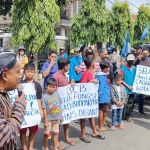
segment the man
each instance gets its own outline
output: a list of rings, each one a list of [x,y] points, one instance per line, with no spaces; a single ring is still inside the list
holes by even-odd
[[[68,55],[69,54],[65,53],[65,47],[60,47],[59,52],[60,50],[60,52],[57,57],[57,62],[59,58],[68,58]]]
[[[24,99],[24,94],[21,95],[20,98],[17,96],[13,106],[13,108],[8,95],[7,92],[16,89],[20,79],[20,70],[21,68],[19,63],[17,62],[15,53],[10,52],[6,52],[4,53],[0,53],[0,150],[14,150],[15,142],[16,137],[19,132],[24,116],[26,108],[26,102]]]
[[[123,76],[124,80],[125,81],[121,84],[125,85],[126,89],[126,91],[127,97],[126,102],[124,106],[122,119],[125,121],[129,122],[133,122],[130,118],[131,112],[132,114],[132,109],[134,101],[134,93],[131,91],[133,90],[132,87],[133,85],[136,72],[136,67],[133,65],[135,60],[135,56],[133,54],[129,53],[130,54],[127,54],[126,58],[126,62],[127,62],[125,66],[122,66],[121,71],[120,69],[120,74]]]
[[[135,57],[138,58],[142,52],[142,48],[140,47],[139,46],[136,50]]]
[[[99,56],[100,56],[99,61],[100,63],[103,59],[104,60],[108,57],[108,53],[107,49],[103,48],[99,50]]]
[[[148,67],[150,67],[150,61],[148,59],[149,53],[149,49],[145,47],[144,49],[143,47],[142,54],[143,55],[139,55],[141,56],[135,61],[135,65],[140,65]],[[139,101],[139,111],[138,109],[139,114],[144,116],[145,114],[143,109],[145,97],[145,95],[141,94],[135,94],[135,100]]]

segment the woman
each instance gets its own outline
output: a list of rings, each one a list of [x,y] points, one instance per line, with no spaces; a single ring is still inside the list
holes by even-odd
[[[26,51],[24,47],[19,47],[18,51],[19,53],[17,56],[17,60],[20,64],[21,65],[21,69],[23,69],[25,64],[29,63],[28,62],[28,59],[25,53],[25,51]]]

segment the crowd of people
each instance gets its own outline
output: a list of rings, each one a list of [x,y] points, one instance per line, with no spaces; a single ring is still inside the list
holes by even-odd
[[[0,106],[1,113],[0,128],[4,135],[0,134],[0,149],[5,150],[5,149],[12,150],[16,137],[17,133],[20,133],[20,139],[22,147],[22,150],[33,150],[35,135],[38,130],[38,125],[29,128],[29,143],[26,145],[26,136],[27,128],[20,129],[21,124],[25,111],[26,103],[23,99],[23,95],[19,98],[18,96],[12,110],[10,103],[6,103],[9,99],[6,92],[14,89],[19,81],[22,83],[34,83],[40,114],[44,121],[44,135],[43,140],[44,150],[48,150],[48,141],[51,137],[51,130],[53,137],[53,150],[62,150],[66,148],[59,142],[59,131],[59,127],[62,122],[62,113],[61,104],[62,102],[59,93],[57,93],[57,88],[66,86],[70,84],[73,86],[77,83],[93,83],[98,84],[98,101],[99,105],[98,124],[96,127],[95,118],[89,118],[92,131],[91,137],[104,140],[105,138],[100,132],[109,130],[114,131],[116,127],[122,130],[126,129],[123,121],[129,122],[133,122],[130,118],[132,112],[136,101],[140,102],[138,111],[140,115],[145,115],[143,107],[144,103],[145,95],[134,93],[132,88],[136,72],[136,66],[139,65],[150,67],[149,54],[149,48],[139,48],[135,51],[126,55],[126,59],[122,60],[120,55],[117,54],[117,50],[112,46],[108,48],[103,48],[98,50],[94,47],[89,47],[83,46],[81,47],[74,48],[72,56],[69,58],[67,53],[65,53],[65,48],[61,46],[59,56],[57,52],[52,50],[49,52],[48,59],[43,65],[41,71],[44,79],[43,86],[43,91],[40,84],[32,78],[35,76],[35,64],[29,63],[23,47],[19,48],[19,53],[16,60],[13,53],[4,53],[0,54],[0,97],[1,101]],[[79,120],[75,120],[75,123],[80,122],[81,135],[79,135],[82,142],[91,143],[91,139],[86,135],[85,128],[85,119],[81,119]],[[76,144],[70,137],[69,132],[69,124],[63,124],[64,132],[65,142],[72,146]],[[110,110],[112,111],[111,124],[106,123],[107,114]],[[22,78],[19,77],[19,63],[21,66],[21,70]],[[13,59],[13,65],[12,65],[8,62]],[[10,112],[7,112],[8,106],[9,105]],[[7,138],[3,136],[6,134]],[[6,61],[9,57],[9,61]]]

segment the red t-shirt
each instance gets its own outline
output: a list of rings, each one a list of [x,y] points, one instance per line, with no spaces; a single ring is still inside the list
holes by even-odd
[[[80,82],[81,83],[87,83],[93,79],[93,76],[87,69],[83,74],[81,79]]]

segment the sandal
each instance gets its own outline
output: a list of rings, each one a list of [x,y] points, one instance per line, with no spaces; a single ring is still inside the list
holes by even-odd
[[[104,127],[100,129],[97,129],[98,132],[109,131],[111,129],[107,128]]]
[[[95,136],[92,135],[93,138],[101,139],[104,140],[106,138],[100,134]]]
[[[59,149],[57,150],[65,150],[65,147],[61,144],[59,144],[57,148]]]
[[[91,141],[89,137],[87,136],[84,138],[80,138],[80,140],[86,143],[91,143]]]
[[[67,141],[65,139],[65,143],[70,144],[68,145],[74,146],[76,144],[73,140]]]

